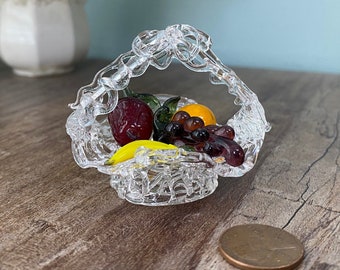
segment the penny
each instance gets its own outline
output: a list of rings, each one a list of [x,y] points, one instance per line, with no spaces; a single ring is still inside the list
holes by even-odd
[[[302,261],[304,254],[304,249],[302,243],[293,235],[281,229],[266,225],[256,224],[248,224],[231,227],[224,232],[220,238],[219,248],[222,255],[229,263],[241,269],[267,269],[275,270],[276,269],[284,270],[296,268]]]

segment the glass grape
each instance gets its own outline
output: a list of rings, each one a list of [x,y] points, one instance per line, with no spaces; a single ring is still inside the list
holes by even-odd
[[[171,121],[165,128],[165,132],[169,134],[172,137],[178,137],[182,135],[183,131],[184,131],[183,126],[180,122],[175,121]]]
[[[209,125],[205,126],[205,130],[206,128],[210,134],[214,134],[216,130],[218,130],[220,127],[217,125]]]
[[[189,118],[190,118],[190,117],[189,113],[188,113],[184,111],[179,111],[177,112],[173,115],[172,120],[173,121],[180,122],[178,123],[184,124],[185,120]]]
[[[233,140],[228,139],[224,137],[218,136],[217,135],[215,139],[217,144],[221,145],[223,147],[223,151],[222,155],[225,159],[227,164],[228,164],[235,167],[239,166],[244,162],[245,154],[241,146]]]
[[[183,125],[185,131],[190,132],[196,130],[198,128],[202,128],[204,126],[204,122],[203,121],[200,117],[197,117],[193,116],[195,117],[191,117],[187,119],[186,119]]]
[[[204,144],[203,151],[207,154],[212,157],[221,156],[223,152],[223,147],[217,143],[213,142],[208,142]]]
[[[225,126],[218,127],[214,132],[214,134],[219,136],[227,138],[231,140],[233,140],[235,136],[235,132],[233,128],[227,125],[223,125]]]
[[[210,135],[209,134],[208,130],[204,128],[198,128],[196,129],[190,133],[192,139],[197,142],[203,142],[208,140]]]

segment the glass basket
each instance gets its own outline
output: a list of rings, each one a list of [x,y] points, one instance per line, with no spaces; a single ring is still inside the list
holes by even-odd
[[[154,30],[141,32],[132,42],[132,50],[121,55],[110,64],[102,69],[96,74],[92,83],[80,88],[75,102],[69,105],[73,111],[67,119],[66,130],[72,141],[72,150],[74,158],[78,165],[83,168],[95,167],[102,173],[110,175],[111,186],[116,189],[119,196],[132,203],[146,205],[169,205],[186,203],[201,199],[211,194],[216,188],[218,184],[218,176],[227,177],[240,177],[250,170],[255,163],[266,133],[271,127],[266,120],[264,110],[257,97],[237,76],[234,71],[223,64],[211,50],[211,39],[207,34],[188,25],[179,24],[170,26],[163,30]],[[236,96],[234,103],[241,108],[226,123],[235,130],[235,140],[243,149],[245,153],[245,161],[241,166],[233,167],[224,162],[220,162],[204,153],[187,151],[183,149],[153,150],[143,147],[138,148],[133,158],[113,166],[104,164],[120,147],[114,139],[106,116],[115,109],[119,97],[118,92],[126,88],[129,84],[131,78],[142,76],[150,65],[160,70],[166,69],[175,58],[186,67],[195,72],[208,72],[211,84],[224,84],[228,88],[226,92]],[[189,98],[181,97],[178,107],[195,102]],[[162,104],[169,96],[165,94],[157,95]]]

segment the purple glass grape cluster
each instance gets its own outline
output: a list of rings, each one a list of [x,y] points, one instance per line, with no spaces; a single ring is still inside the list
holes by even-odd
[[[212,157],[223,157],[226,163],[235,167],[240,166],[244,161],[245,155],[241,146],[233,140],[235,136],[235,133],[233,128],[227,125],[209,125],[205,126],[203,121],[200,117],[190,116],[186,111],[179,111],[172,116],[172,120],[166,125],[164,134],[157,140],[167,143],[171,143],[179,147],[182,147],[190,151],[204,152],[205,153]]]

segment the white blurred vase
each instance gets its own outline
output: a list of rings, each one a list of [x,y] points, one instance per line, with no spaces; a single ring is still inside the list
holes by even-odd
[[[1,7],[0,24],[0,54],[4,62],[11,66],[16,74],[20,75],[33,77],[57,74],[68,72],[72,70],[77,62],[86,57],[89,44],[89,34],[86,14],[84,8],[86,0],[4,0]]]

